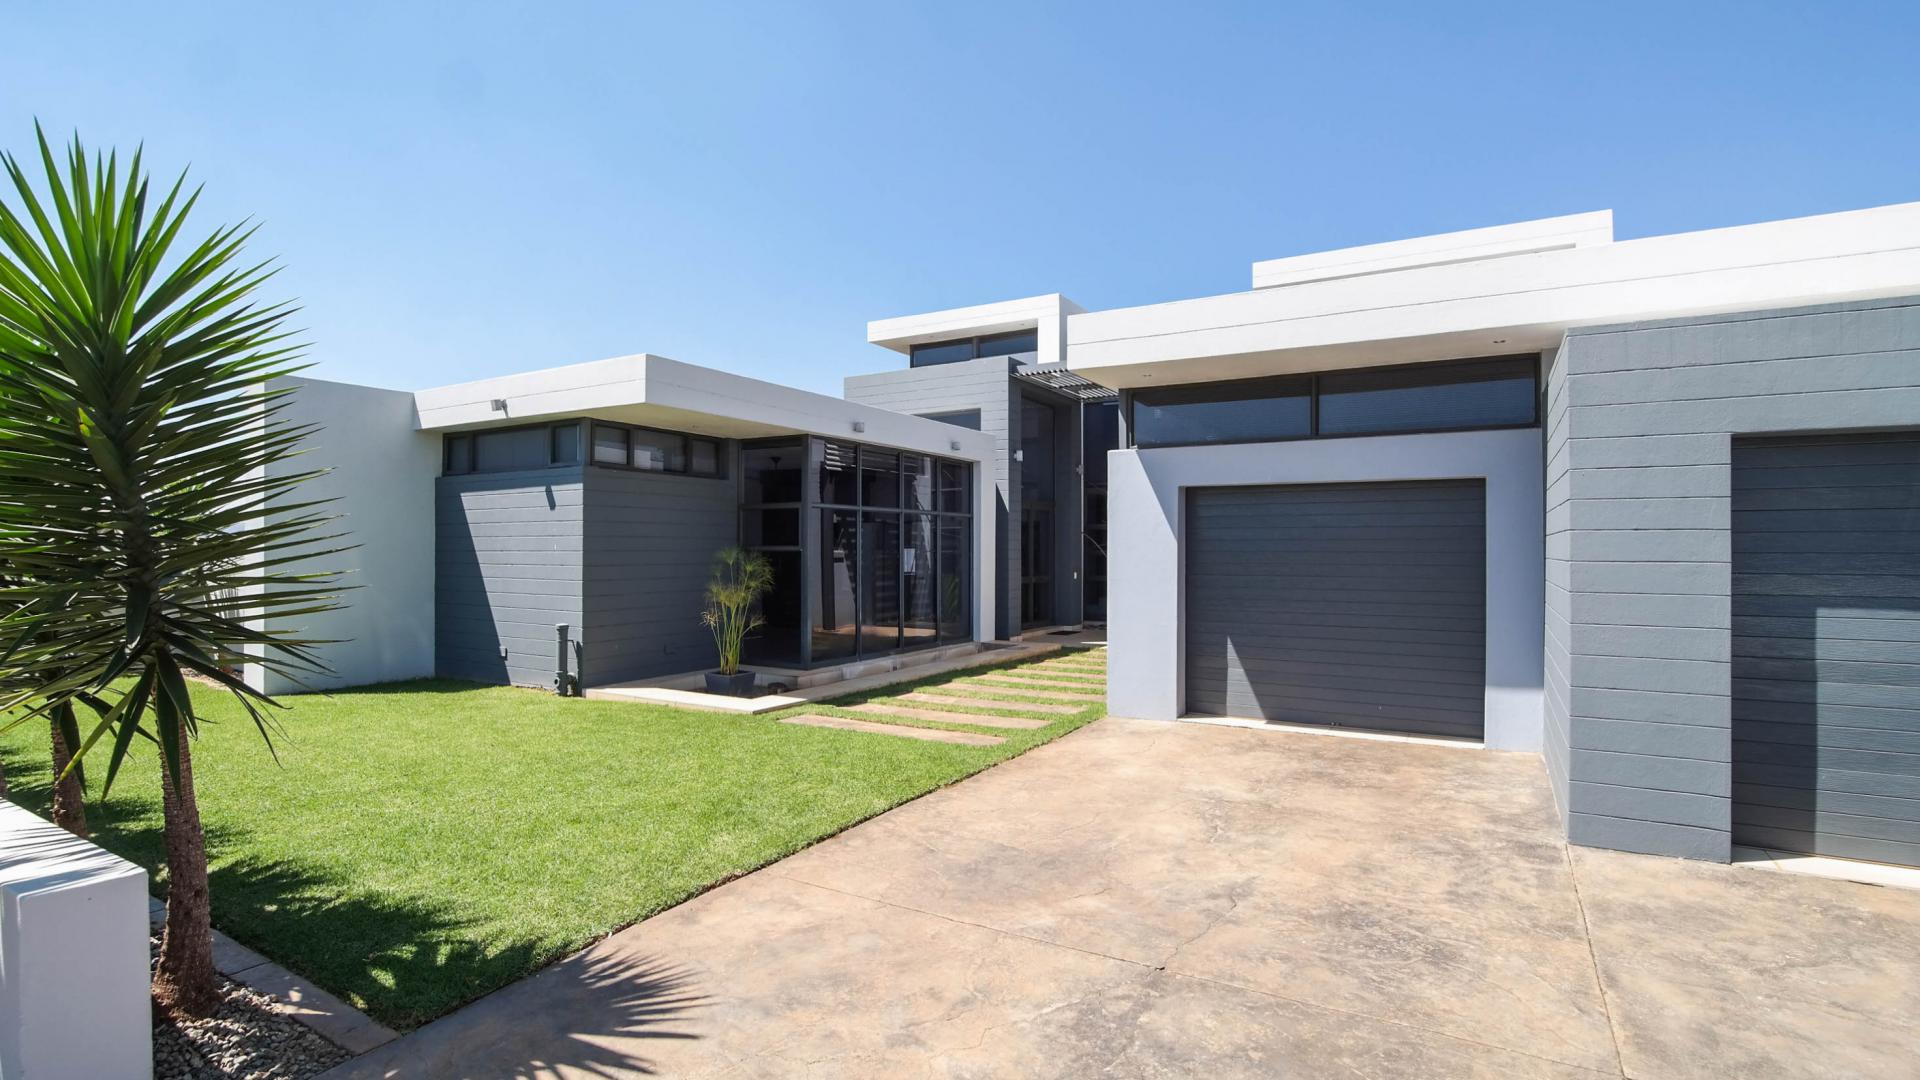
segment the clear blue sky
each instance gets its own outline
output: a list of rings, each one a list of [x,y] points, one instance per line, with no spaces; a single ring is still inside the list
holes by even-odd
[[[1290,4],[822,4],[722,5],[383,3],[113,5],[15,0],[0,17],[0,147],[26,150],[32,117],[106,147],[146,142],[151,162],[169,171],[188,163],[208,188],[201,224],[253,215],[265,223],[254,247],[285,261],[280,287],[303,302],[319,376],[411,388],[645,350],[837,394],[841,376],[900,362],[863,339],[865,320],[1059,290],[1095,309],[1245,289],[1252,260],[1610,206],[1623,238],[1920,199],[1920,6],[1913,3]]]

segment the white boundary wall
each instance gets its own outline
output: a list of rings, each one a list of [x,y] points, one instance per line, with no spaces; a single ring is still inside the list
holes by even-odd
[[[147,872],[5,800],[0,800],[0,1079],[19,1080],[145,1080],[152,1075]]]

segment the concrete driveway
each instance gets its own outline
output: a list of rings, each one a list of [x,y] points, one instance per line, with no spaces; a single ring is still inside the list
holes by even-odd
[[[342,1068],[334,1076],[590,1076],[1335,1077],[1914,1077],[1920,1070],[1920,893],[1784,874],[1566,847],[1560,840],[1539,758],[1405,743],[1108,719],[680,906]]]

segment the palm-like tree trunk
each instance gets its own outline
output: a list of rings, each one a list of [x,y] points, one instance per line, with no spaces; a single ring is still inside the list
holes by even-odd
[[[74,748],[69,746],[63,729],[71,725],[72,709],[69,704],[55,709],[50,723],[52,767],[54,780],[52,814],[55,824],[82,838],[89,837],[89,832],[84,803],[84,793],[78,768],[68,772]]]
[[[152,988],[156,1002],[163,1007],[193,1017],[210,1015],[221,1001],[211,955],[210,897],[205,845],[194,788],[188,739],[179,743],[178,783],[162,763],[165,837],[169,878],[165,926]]]

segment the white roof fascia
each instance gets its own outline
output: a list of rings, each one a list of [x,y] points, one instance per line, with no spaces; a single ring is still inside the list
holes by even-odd
[[[578,416],[620,419],[621,410],[652,409],[664,420],[674,416],[711,417],[771,435],[786,433],[814,434],[981,462],[994,455],[993,436],[934,421],[649,354],[640,354],[423,390],[414,395],[418,429],[425,431],[472,429]],[[506,404],[504,411],[494,408],[495,400]]]
[[[868,322],[867,341],[906,354],[914,344],[1027,329],[1038,329],[1043,321],[1081,313],[1085,309],[1062,295],[1057,293],[985,304],[903,316]]]
[[[1069,367],[1089,378],[1117,388],[1327,368],[1443,359],[1552,348],[1567,329],[1577,326],[1881,297],[1920,291],[1920,202],[1871,209],[1320,281],[1171,303],[1080,314],[1068,319]]]
[[[1612,210],[1591,212],[1442,234],[1256,262],[1252,267],[1252,288],[1261,289],[1367,275],[1426,266],[1448,265],[1476,260],[1612,243],[1613,237]]]

